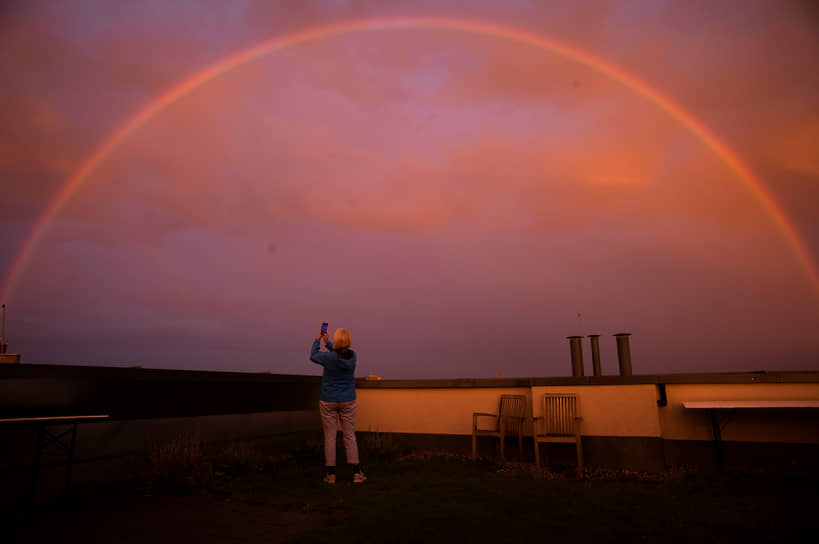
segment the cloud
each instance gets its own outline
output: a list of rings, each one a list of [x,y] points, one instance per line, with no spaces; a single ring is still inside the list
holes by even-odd
[[[59,189],[61,180],[66,178],[76,165],[81,151],[68,137],[71,131],[66,120],[49,102],[38,97],[16,92],[4,87],[0,92],[0,101],[5,105],[0,112],[0,177],[2,177],[4,208],[3,220],[15,220],[28,219],[42,208],[42,200]]]
[[[717,155],[664,112],[625,86],[555,54],[496,38],[444,31],[373,31],[315,41],[268,55],[199,87],[140,127],[100,164],[63,209],[33,255],[12,301],[27,321],[27,352],[64,357],[67,338],[100,339],[95,361],[150,344],[154,360],[179,365],[234,365],[239,352],[250,368],[274,355],[298,372],[304,349],[298,336],[319,318],[351,323],[387,376],[493,375],[494,353],[505,352],[522,375],[560,373],[566,368],[534,359],[521,347],[542,334],[545,352],[562,354],[580,308],[601,329],[635,331],[635,358],[671,371],[736,368],[758,361],[786,360],[769,344],[770,335],[782,335],[790,346],[809,336],[817,317],[803,270],[763,207]],[[132,114],[202,67],[263,40],[325,22],[381,14],[439,14],[488,20],[563,40],[634,73],[690,111],[757,172],[815,249],[817,197],[816,71],[809,69],[818,50],[816,34],[791,4],[581,3],[554,6],[476,1],[456,4],[297,3],[210,4],[205,8],[147,2],[120,6],[105,2],[76,6],[22,3],[0,33],[0,103],[0,171],[4,192],[4,219],[17,227],[0,230],[4,247],[16,247],[25,234],[19,227],[40,214],[74,170]],[[428,367],[391,348],[396,338],[384,339],[384,322],[419,339],[430,351]],[[452,323],[491,343],[452,346]],[[786,359],[807,368],[817,351],[810,343]],[[713,332],[747,339],[738,353]]]
[[[174,105],[137,132],[100,167],[72,204],[73,217],[102,223],[130,221],[144,229],[190,226],[252,233],[260,223],[306,218],[345,227],[390,232],[439,232],[460,221],[493,229],[521,228],[534,225],[551,228],[584,226],[616,215],[622,223],[645,222],[672,212],[722,223],[742,217],[749,204],[745,189],[711,152],[660,111],[648,112],[640,97],[619,97],[614,108],[595,100],[586,104],[580,129],[572,125],[578,113],[568,110],[559,115],[546,111],[534,114],[518,132],[504,113],[476,104],[469,105],[480,131],[453,141],[445,140],[448,118],[429,120],[427,130],[438,144],[428,155],[381,111],[367,119],[355,110],[335,111],[333,102],[318,90],[298,89],[311,99],[306,107],[276,98],[269,114],[260,117],[261,105],[277,95],[254,90],[248,96],[244,80],[226,80],[203,88]],[[121,209],[136,202],[147,203],[167,221],[141,222],[138,214],[122,213]],[[417,100],[436,106],[435,96]],[[728,215],[725,210],[738,202],[744,203]]]
[[[787,171],[810,176],[819,181],[819,116],[812,120],[806,119],[789,130],[784,130],[778,139],[772,144],[768,154],[768,162],[777,164]]]

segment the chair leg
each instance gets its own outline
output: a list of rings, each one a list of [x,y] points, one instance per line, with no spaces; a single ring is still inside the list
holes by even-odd
[[[477,452],[476,435],[476,431],[473,427],[472,440],[472,460],[475,461],[477,457]]]
[[[579,432],[576,435],[577,462],[577,473],[578,477],[582,477],[583,472],[584,468],[583,459],[582,438]]]
[[[535,459],[535,463],[538,468],[540,468],[539,441],[538,443],[537,437],[533,435],[534,451]]]
[[[500,454],[500,459],[502,463],[505,463],[505,435],[503,431],[501,431],[499,440],[500,444],[499,446]]]
[[[519,453],[520,461],[523,462],[523,447],[522,432],[519,432],[518,436],[519,442]]]

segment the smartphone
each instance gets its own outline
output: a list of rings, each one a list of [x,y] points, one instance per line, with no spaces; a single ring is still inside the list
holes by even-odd
[[[327,333],[328,325],[328,323],[324,322],[321,326],[321,334],[323,334]]]

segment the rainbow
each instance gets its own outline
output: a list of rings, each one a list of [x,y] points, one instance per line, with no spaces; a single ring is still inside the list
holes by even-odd
[[[794,227],[763,184],[729,147],[718,139],[706,126],[677,104],[654,88],[620,68],[586,52],[555,40],[518,29],[477,21],[427,16],[420,17],[380,18],[342,22],[317,26],[270,39],[222,59],[191,75],[165,92],[131,116],[86,159],[64,184],[37,220],[14,259],[0,291],[0,301],[10,294],[38,243],[59,211],[97,167],[135,131],[166,108],[200,86],[236,68],[273,52],[311,41],[358,32],[406,29],[453,31],[505,39],[535,47],[564,57],[612,78],[660,108],[685,127],[717,155],[757,198],[779,229],[806,273],[815,294],[819,297],[819,276],[808,250]]]

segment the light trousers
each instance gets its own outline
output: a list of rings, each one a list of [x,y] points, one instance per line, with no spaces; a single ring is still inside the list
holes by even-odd
[[[356,400],[342,402],[335,402],[319,401],[320,411],[324,436],[325,458],[325,466],[336,466],[336,441],[339,421],[340,419],[347,462],[354,465],[359,464],[358,449],[354,430],[355,428]]]

